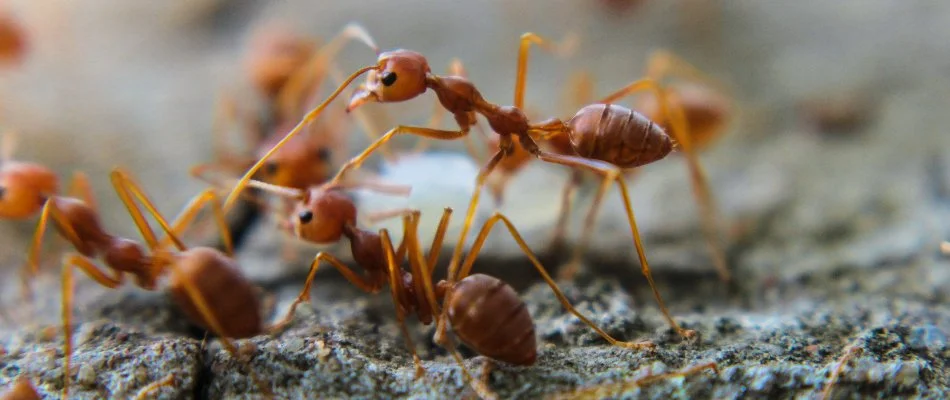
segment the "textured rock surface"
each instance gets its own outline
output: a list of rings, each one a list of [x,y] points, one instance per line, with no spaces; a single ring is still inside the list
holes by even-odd
[[[26,133],[18,156],[102,176],[114,164],[128,165],[169,215],[201,186],[185,179],[187,166],[210,155],[206,133],[214,91],[238,73],[232,66],[245,19],[282,17],[316,34],[330,35],[350,18],[368,24],[383,46],[404,46],[425,52],[437,70],[459,55],[486,97],[504,103],[510,98],[516,37],[525,30],[555,36],[552,26],[582,29],[590,45],[574,61],[533,62],[527,100],[552,110],[562,85],[553,84],[573,66],[593,69],[602,93],[634,78],[650,48],[666,45],[730,84],[741,108],[731,134],[703,157],[727,225],[725,237],[737,282],[727,286],[718,282],[707,259],[683,163],[676,157],[646,168],[631,187],[652,270],[674,318],[701,337],[684,343],[668,327],[634,263],[616,192],[608,196],[584,276],[561,287],[578,309],[618,339],[655,341],[656,351],[640,353],[611,346],[563,309],[504,234],[493,234],[477,268],[510,280],[521,293],[536,321],[540,355],[535,367],[495,366],[488,383],[502,398],[529,398],[716,362],[720,370],[619,391],[629,398],[817,398],[848,346],[862,349],[843,369],[834,397],[950,396],[948,367],[950,259],[939,256],[938,242],[950,237],[950,115],[945,109],[950,88],[949,3],[814,1],[797,2],[733,2],[716,9],[718,24],[684,24],[690,10],[653,2],[621,20],[594,9],[595,2],[564,2],[538,10],[522,2],[394,5],[390,2],[320,8],[313,2],[280,2],[262,10],[235,2],[211,19],[190,19],[178,1],[164,6],[122,6],[103,0],[81,8],[54,1],[47,10],[16,2],[41,39],[32,62],[1,80],[6,120]],[[129,396],[172,373],[176,383],[157,392],[163,398],[259,397],[252,375],[267,383],[279,397],[377,397],[454,398],[471,393],[452,357],[431,342],[433,328],[409,324],[428,374],[419,381],[399,331],[389,294],[366,295],[331,271],[318,275],[311,304],[300,309],[293,325],[282,334],[240,341],[241,363],[186,322],[166,295],[129,288],[107,293],[84,277],[77,279],[75,344],[72,394],[84,398]],[[3,225],[4,236],[0,357],[0,386],[25,373],[50,397],[62,388],[62,337],[59,331],[58,251],[49,248],[33,308],[20,303],[16,273],[32,224],[10,222]],[[468,196],[458,182],[471,181],[477,167],[458,162],[451,177],[432,176],[434,168],[410,160],[389,172],[393,180],[417,185],[410,200],[363,198],[367,210],[415,205],[433,224],[444,206],[454,206],[458,223]],[[524,194],[511,193],[504,207],[538,253],[545,251],[563,176],[559,167],[533,165],[511,183],[526,187]],[[267,293],[269,316],[279,318],[299,292],[307,263],[283,263],[273,231],[264,225],[239,259]],[[867,88],[875,109],[857,133],[820,132],[797,108],[805,100]],[[132,237],[134,230],[102,179],[97,185],[108,225]],[[392,108],[401,123],[423,119],[430,103]],[[72,21],[62,27],[78,45],[74,49],[50,23],[52,14]],[[576,231],[592,190],[582,190],[572,224]],[[482,359],[463,349],[468,370],[480,378]],[[348,67],[366,62],[367,53],[355,50],[340,62]],[[68,148],[52,145],[88,132],[81,143]],[[564,259],[553,253],[543,261],[553,267]],[[479,218],[490,216],[491,204],[486,202]],[[51,108],[62,112],[52,117],[40,113]],[[427,177],[413,181],[412,168]]]

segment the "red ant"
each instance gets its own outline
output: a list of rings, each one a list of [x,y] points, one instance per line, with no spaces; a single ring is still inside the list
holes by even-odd
[[[169,289],[177,303],[192,321],[219,336],[228,350],[237,358],[237,350],[228,338],[247,338],[262,333],[264,329],[255,287],[246,279],[230,256],[231,244],[224,220],[224,215],[214,191],[210,189],[196,196],[173,223],[169,224],[126,172],[116,168],[111,174],[112,184],[144,239],[147,250],[138,242],[110,234],[102,228],[91,195],[83,199],[57,196],[48,197],[44,204],[29,256],[29,265],[36,271],[43,235],[50,219],[59,233],[69,241],[79,253],[64,256],[62,276],[62,302],[64,335],[64,378],[63,397],[67,397],[70,377],[70,360],[73,347],[71,329],[73,294],[73,268],[77,268],[101,285],[111,289],[118,288],[130,273],[136,285],[147,290],[156,290],[159,277],[171,274]],[[188,226],[205,204],[210,204],[227,250],[227,255],[211,248],[199,247],[188,249],[178,238],[178,233]],[[136,202],[141,202],[145,209],[159,224],[167,236],[159,241]],[[107,268],[98,267],[93,260],[97,256],[104,261]],[[179,251],[165,250],[169,240]],[[262,391],[268,391],[258,380]]]
[[[696,83],[677,82],[662,88],[666,93],[666,108],[683,117],[678,130],[671,118],[666,118],[666,112],[658,96],[641,96],[633,108],[650,120],[658,123],[666,132],[673,132],[676,137],[687,136],[693,151],[684,151],[690,171],[693,188],[699,204],[710,254],[721,279],[725,282],[731,279],[718,238],[718,217],[713,197],[708,188],[704,173],[694,153],[705,150],[725,133],[731,113],[731,102],[712,87],[718,85],[695,68],[667,51],[655,51],[648,59],[647,77],[655,82],[662,82],[665,77],[678,74]],[[570,279],[576,272],[593,231],[599,199],[595,199],[585,221],[584,229],[571,261],[560,272],[561,278]],[[580,170],[575,169],[562,194],[562,209],[555,230],[553,243],[558,243],[563,239],[570,211],[571,197],[582,178]],[[588,105],[593,97],[591,78],[585,74],[577,74],[568,87],[576,102]],[[549,138],[546,142],[555,152],[568,155],[574,153],[574,146],[569,135],[559,135]],[[621,97],[620,92],[597,103],[610,103]],[[628,177],[634,175],[638,169],[624,169]]]
[[[420,376],[425,372],[405,324],[405,319],[414,313],[422,324],[429,325],[436,319],[440,326],[449,322],[459,338],[477,352],[491,359],[517,365],[533,365],[537,357],[536,340],[533,321],[524,304],[513,288],[502,280],[483,274],[471,274],[472,267],[493,226],[499,222],[504,224],[513,238],[566,309],[595,331],[612,345],[635,349],[654,348],[653,342],[625,342],[614,339],[573,307],[527,245],[518,231],[506,216],[496,213],[485,222],[458,275],[433,285],[432,278],[452,212],[451,208],[445,208],[428,253],[424,254],[418,234],[418,226],[421,214],[417,209],[375,214],[374,220],[393,215],[403,215],[403,236],[399,245],[395,248],[387,229],[382,229],[377,233],[361,229],[356,225],[357,211],[354,202],[340,190],[344,185],[330,184],[304,191],[276,186],[252,180],[250,186],[294,200],[297,205],[289,223],[299,239],[318,244],[336,243],[345,237],[349,242],[354,260],[363,269],[362,273],[353,271],[331,254],[320,251],[313,259],[304,288],[283,319],[274,326],[278,330],[290,323],[298,305],[309,300],[313,280],[321,262],[326,262],[335,268],[353,285],[368,293],[378,293],[387,282],[396,308],[397,319]],[[466,378],[470,378],[455,347],[447,337],[441,336],[436,340],[450,351],[461,367]],[[486,389],[475,386],[481,397],[490,397]],[[410,267],[408,271],[399,267],[407,257]],[[374,190],[390,192],[393,188],[377,186]],[[438,302],[441,298],[442,310],[440,315]],[[364,184],[348,184],[353,188]],[[508,316],[499,320],[498,315]]]
[[[401,49],[380,53],[376,65],[363,67],[353,73],[323,102],[305,116],[296,127],[247,171],[226,199],[225,206],[226,211],[251,178],[280,147],[316,118],[350,83],[364,73],[368,73],[366,84],[351,96],[348,110],[368,102],[399,102],[412,99],[430,89],[434,91],[443,107],[455,117],[461,130],[455,131],[400,125],[390,130],[360,154],[344,164],[330,184],[339,182],[349,170],[358,167],[378,148],[397,134],[411,134],[433,139],[452,140],[466,137],[478,114],[485,117],[493,130],[500,136],[499,149],[479,172],[460,236],[448,269],[448,279],[455,282],[466,237],[473,222],[482,188],[488,175],[513,151],[516,141],[527,151],[540,160],[575,168],[586,168],[604,177],[595,199],[595,209],[614,180],[620,188],[628,222],[638,254],[641,268],[668,323],[680,336],[693,337],[695,332],[681,328],[669,314],[655,285],[644,252],[625,182],[622,176],[622,169],[644,165],[663,158],[672,151],[674,140],[655,123],[627,108],[611,104],[593,104],[583,108],[567,122],[556,119],[531,124],[522,110],[528,51],[531,44],[549,42],[533,33],[522,34],[520,45],[514,107],[496,105],[485,100],[469,80],[456,76],[440,76],[432,73],[424,56],[416,52]],[[631,83],[606,99],[611,102],[639,90],[652,90],[660,99],[661,107],[667,108],[666,93],[653,79],[645,78]],[[559,136],[570,136],[575,156],[542,151],[536,140]],[[682,112],[668,113],[676,132],[684,132]],[[676,139],[687,154],[693,154],[688,135],[681,135]],[[701,168],[694,164],[694,179],[704,181]],[[439,333],[445,332],[444,317],[440,322]]]

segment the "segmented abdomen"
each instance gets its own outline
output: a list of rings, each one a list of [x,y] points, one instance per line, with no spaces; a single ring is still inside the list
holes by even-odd
[[[581,109],[567,124],[572,130],[570,138],[576,154],[583,157],[605,161],[623,168],[632,168],[648,164],[663,158],[672,151],[673,141],[661,127],[641,114],[622,106],[602,104],[592,104]]]
[[[533,321],[524,303],[511,286],[496,278],[481,274],[473,274],[455,284],[451,297],[448,302],[448,315],[454,330],[461,340],[477,352],[493,359],[517,365],[532,365],[537,358],[535,331]]]

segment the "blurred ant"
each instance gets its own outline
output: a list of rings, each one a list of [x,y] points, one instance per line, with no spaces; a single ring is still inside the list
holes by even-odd
[[[943,241],[940,246],[940,251],[941,249],[942,254],[950,256],[950,241]]]
[[[352,270],[331,254],[320,251],[313,259],[304,288],[283,319],[274,326],[278,330],[290,323],[298,305],[309,300],[314,278],[322,260],[335,268],[360,291],[377,294],[387,282],[396,308],[397,319],[417,369],[417,377],[425,373],[404,320],[414,313],[422,324],[429,325],[436,319],[440,325],[451,324],[457,336],[472,349],[488,358],[516,365],[533,365],[537,357],[534,323],[524,303],[510,285],[495,277],[471,272],[475,260],[494,225],[501,221],[564,307],[612,345],[635,349],[654,348],[653,342],[625,342],[614,339],[573,307],[524,241],[518,231],[506,216],[496,213],[485,222],[459,274],[453,279],[443,280],[433,285],[432,278],[452,212],[451,208],[445,208],[428,253],[424,254],[418,234],[418,226],[421,215],[419,210],[401,210],[376,214],[372,219],[378,220],[393,215],[403,215],[403,236],[399,245],[395,248],[387,229],[381,229],[378,233],[360,229],[357,225],[357,210],[352,200],[340,191],[345,186],[331,184],[302,191],[251,180],[249,185],[296,201],[295,213],[288,222],[299,239],[318,244],[336,243],[345,237],[349,242],[354,260],[364,270],[360,273]],[[469,376],[454,345],[446,336],[437,336],[437,342],[451,352],[468,380]],[[491,397],[485,388],[474,386],[482,397]],[[400,266],[407,257],[410,268],[407,272]],[[380,192],[399,188],[376,187]],[[438,302],[441,298],[443,314],[439,312]],[[349,184],[351,188],[363,184]]]
[[[0,393],[0,400],[41,400],[42,398],[32,382],[27,377],[20,375],[8,389]]]
[[[583,108],[567,122],[555,118],[532,125],[522,110],[528,51],[532,44],[552,46],[550,42],[532,33],[522,35],[520,44],[514,106],[500,106],[486,101],[470,81],[459,76],[440,76],[432,73],[424,56],[416,52],[401,49],[380,53],[376,65],[366,66],[353,73],[323,102],[305,116],[296,127],[247,171],[226,199],[224,206],[227,210],[252,177],[280,147],[320,115],[327,106],[353,81],[368,72],[367,81],[352,96],[347,108],[351,110],[368,102],[396,102],[407,101],[431,89],[436,93],[442,106],[454,116],[461,130],[455,131],[400,125],[390,130],[360,154],[344,164],[330,183],[339,182],[350,169],[357,168],[378,148],[397,134],[411,134],[433,139],[453,140],[465,137],[479,114],[485,117],[493,130],[500,136],[499,149],[479,172],[464,223],[448,269],[449,282],[456,280],[464,244],[473,221],[479,198],[487,177],[503,159],[512,154],[516,141],[528,152],[540,160],[575,168],[586,168],[602,176],[603,181],[595,198],[595,209],[613,181],[619,186],[627,218],[642,270],[665,317],[672,328],[682,337],[693,337],[695,332],[681,328],[670,315],[653,281],[636,224],[622,170],[650,163],[663,158],[673,150],[674,140],[654,122],[627,108],[611,104],[592,104]],[[666,93],[653,79],[645,78],[633,82],[607,98],[604,102],[610,102],[643,89],[653,91],[677,132],[685,132],[682,111],[674,108],[675,114],[670,114]],[[536,141],[560,135],[570,136],[574,156],[543,151]],[[687,135],[679,135],[676,139],[685,152],[693,159],[691,144]],[[705,183],[705,178],[697,164],[693,169],[694,180]],[[438,332],[444,332],[445,328],[442,317]]]
[[[643,387],[660,381],[678,377],[685,377],[697,374],[706,370],[712,370],[715,374],[719,375],[718,365],[714,362],[709,362],[689,367],[680,371],[658,374],[653,374],[631,381],[602,384],[576,389],[566,393],[562,393],[549,397],[550,400],[565,399],[579,400],[582,399],[601,399],[619,395],[635,388]]]
[[[64,335],[64,376],[63,398],[68,395],[72,341],[73,268],[79,269],[102,286],[113,289],[122,285],[127,274],[131,274],[136,285],[147,290],[156,290],[159,277],[170,275],[169,289],[176,302],[193,322],[219,336],[230,353],[238,358],[237,350],[228,338],[248,338],[264,332],[258,299],[253,284],[245,278],[231,256],[232,251],[222,209],[213,189],[207,190],[195,197],[172,224],[167,223],[140,188],[125,171],[116,168],[110,175],[113,186],[145,241],[146,249],[139,242],[113,235],[103,229],[91,196],[84,199],[56,196],[49,197],[44,204],[29,255],[29,266],[36,272],[42,239],[50,219],[59,233],[71,243],[79,254],[66,255],[63,260],[62,283],[62,303]],[[227,254],[208,247],[187,248],[178,237],[178,233],[188,226],[205,204],[210,204],[227,250]],[[159,224],[167,236],[159,241],[135,200],[141,202],[145,209]],[[99,267],[92,259],[99,257],[104,261],[106,268]],[[166,250],[169,240],[179,251]],[[268,390],[254,377],[264,393]]]
[[[310,106],[328,72],[332,72],[331,60],[347,41],[356,40],[371,46],[376,46],[360,26],[352,26],[344,29],[339,35],[322,47],[323,53],[316,54],[317,42],[276,27],[260,30],[252,39],[246,63],[249,79],[255,88],[269,100],[270,116],[265,118],[249,118],[248,113],[242,111],[232,96],[224,94],[219,98],[213,131],[215,148],[215,161],[195,166],[191,170],[192,176],[214,183],[208,172],[215,171],[244,171],[288,132]],[[332,121],[308,131],[307,135],[295,138],[274,155],[257,179],[278,185],[302,189],[322,183],[331,176],[332,166],[341,162],[346,151],[342,133],[346,131],[345,113],[341,110]],[[252,196],[230,228],[237,246],[242,244],[250,228],[260,216],[259,204],[255,205]],[[254,153],[243,156],[228,148],[225,134],[235,121],[246,135],[246,142],[255,148]],[[368,133],[372,126],[367,116],[356,112],[356,120]]]
[[[14,18],[8,10],[0,9],[0,65],[12,65],[20,63],[22,61],[27,50],[27,35],[25,31],[18,21]]]

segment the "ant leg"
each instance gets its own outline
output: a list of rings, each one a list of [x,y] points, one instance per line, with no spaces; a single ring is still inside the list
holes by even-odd
[[[70,363],[73,346],[72,339],[72,312],[74,289],[74,278],[71,271],[73,267],[79,268],[99,284],[110,289],[114,289],[120,286],[123,280],[122,272],[114,271],[115,275],[110,276],[86,257],[74,254],[64,257],[62,276],[62,318],[64,337],[64,354],[63,358],[64,384],[61,398],[67,399],[71,376]]]
[[[293,303],[284,317],[278,322],[274,324],[268,330],[272,332],[277,332],[281,331],[292,321],[296,308],[302,303],[310,300],[310,295],[312,284],[321,261],[325,261],[338,270],[345,279],[361,290],[368,293],[375,293],[379,291],[381,284],[373,281],[369,278],[356,273],[332,255],[321,251],[314,257],[303,289]]]
[[[150,395],[157,390],[163,387],[172,387],[176,383],[175,374],[170,374],[160,380],[153,382],[147,385],[140,390],[132,400],[143,400],[147,398],[146,396]]]
[[[427,257],[426,262],[428,273],[431,276],[439,257],[443,243],[445,235],[447,231],[450,218],[453,210],[447,206],[444,210],[432,242],[429,248],[430,249]]]
[[[432,268],[422,268],[418,265],[421,261],[421,251],[418,246],[417,236],[418,212],[404,217],[404,238],[402,242],[415,241],[408,245],[410,262],[413,269],[413,283],[416,287],[417,293],[421,289],[428,304],[432,315],[438,315],[430,272]],[[417,365],[417,373],[423,368],[415,351],[414,345],[409,337],[403,322],[404,318],[404,307],[412,302],[401,283],[400,270],[392,251],[392,243],[387,230],[383,229],[380,234],[387,259],[388,270],[390,278],[390,285],[394,303],[397,310],[397,317]],[[473,389],[482,399],[496,399],[495,395],[487,388],[474,379],[466,366],[453,340],[444,337],[437,342],[452,355],[459,367],[464,379],[471,384]],[[451,213],[451,209],[446,209],[443,214],[443,220]],[[439,316],[438,326],[443,326],[442,316]]]
[[[326,75],[331,62],[348,42],[354,40],[361,42],[378,54],[379,49],[372,37],[364,27],[356,23],[351,23],[346,26],[333,38],[324,45],[308,60],[291,75],[278,94],[276,104],[279,113],[284,116],[298,115],[296,108],[303,103],[307,92],[315,92]]]
[[[370,117],[366,111],[361,108],[349,110],[349,114],[352,114],[358,125],[359,125],[370,142],[377,140],[376,134],[382,130],[378,128],[379,124],[374,119]],[[385,146],[380,148],[383,158],[389,162],[394,162],[397,157]],[[331,75],[334,80],[338,82],[343,82],[343,74],[335,65],[331,67]],[[384,121],[388,122],[390,119],[384,109],[376,111]],[[436,110],[441,110],[440,108],[436,107]],[[436,106],[440,105],[437,101]],[[430,127],[432,126],[430,121]]]
[[[477,176],[475,185],[465,217],[460,235],[455,247],[448,269],[446,280],[450,282],[456,282],[455,276],[457,275],[459,264],[461,260],[466,238],[474,219],[478,204],[480,195],[487,178],[497,165],[505,156],[504,143],[500,143],[502,149],[498,150],[495,154],[481,170]],[[445,339],[447,315],[447,311],[444,307],[439,317],[435,337],[436,341],[440,343]]]
[[[851,358],[862,353],[864,349],[858,347],[857,343],[852,343],[845,348],[843,354],[839,359],[837,364],[822,393],[821,397],[823,400],[830,399],[833,391],[834,386],[837,382],[839,377],[844,370],[844,368]]]
[[[468,276],[478,255],[480,250],[495,224],[500,221],[506,226],[510,234],[544,280],[549,286],[564,308],[591,328],[612,345],[633,349],[647,349],[655,347],[652,342],[628,342],[617,340],[601,329],[575,308],[566,297],[528,246],[521,235],[511,221],[503,214],[496,212],[484,224],[475,241],[470,252],[463,265],[459,278],[455,282]]]
[[[45,232],[50,218],[60,227],[63,235],[77,249],[81,249],[85,247],[85,243],[81,240],[75,228],[68,219],[63,216],[61,211],[55,206],[55,198],[50,198],[44,203],[37,226],[33,236],[26,266],[23,273],[25,294],[29,292],[29,288],[26,283],[29,277],[36,276],[39,271],[39,254]]]
[[[228,212],[239,194],[251,179],[273,154],[300,132],[303,128],[313,122],[334,99],[353,81],[361,75],[371,70],[375,70],[378,67],[374,65],[361,68],[347,77],[327,99],[305,115],[300,122],[254,164],[239,180],[226,199],[224,205],[224,210]]]
[[[570,392],[558,394],[551,397],[551,399],[597,399],[618,396],[632,389],[645,386],[660,381],[680,377],[685,377],[696,374],[706,370],[712,370],[715,374],[719,374],[718,365],[714,362],[711,362],[693,366],[680,371],[646,376],[632,381],[628,381],[598,385],[590,387],[576,389]]]
[[[665,305],[653,279],[645,254],[639,232],[636,223],[634,213],[630,204],[630,200],[626,184],[621,175],[621,171],[618,167],[606,162],[572,156],[554,154],[538,151],[536,157],[544,161],[576,168],[585,168],[603,176],[603,182],[598,191],[605,192],[609,187],[611,181],[615,181],[619,187],[628,221],[641,266],[641,270],[648,282],[662,312],[670,325],[680,336],[688,338],[695,336],[695,331],[682,329],[671,316]],[[600,204],[594,203],[592,208],[598,208]],[[601,198],[604,196],[598,193],[597,198]]]
[[[562,102],[565,110],[571,110],[568,112],[573,113],[594,101],[594,83],[591,75],[587,70],[574,72],[569,79]]]
[[[233,257],[233,244],[230,233],[228,229],[219,198],[213,189],[207,189],[192,199],[172,222],[171,226],[174,233],[178,236],[182,235],[185,229],[193,223],[197,215],[206,204],[210,203],[214,219],[219,228],[222,241],[225,248],[225,252],[229,257]],[[172,239],[169,237],[164,237],[159,243],[159,248],[165,248]]]
[[[555,43],[536,34],[529,32],[521,35],[519,47],[519,54],[517,64],[517,71],[514,96],[514,107],[520,109],[524,109],[524,100],[529,50],[532,44],[540,47],[559,56],[565,57],[573,53],[578,43],[577,35],[573,34],[569,34],[563,39],[561,43]]]
[[[160,247],[157,237],[145,218],[144,214],[135,202],[134,198],[138,198],[143,204],[148,212],[154,216],[160,216],[157,210],[154,206],[144,195],[139,188],[132,180],[128,173],[119,168],[115,168],[110,174],[111,181],[118,196],[123,203],[149,248],[154,251]],[[169,235],[169,239],[173,242],[178,249],[182,251],[186,250],[186,246],[177,238],[177,235]],[[166,231],[175,232],[170,227],[162,226]],[[158,218],[160,223],[164,223],[163,218]]]
[[[68,194],[82,200],[95,211],[98,211],[97,202],[91,188],[88,177],[85,173],[76,170],[73,174]]]
[[[362,153],[345,163],[334,177],[330,181],[330,185],[340,182],[345,174],[351,169],[357,168],[375,151],[398,134],[410,134],[432,139],[445,140],[453,140],[461,138],[469,133],[465,131],[452,131],[400,125],[392,129],[385,134],[365,149]]]
[[[727,91],[724,85],[716,79],[713,78],[691,64],[667,50],[654,50],[648,57],[646,75],[658,82],[668,76],[678,76],[704,84],[710,85],[720,92],[726,93]]]
[[[401,259],[397,261],[390,236],[386,229],[381,229],[379,233],[384,253],[387,259],[387,273],[389,280],[390,290],[398,322],[407,347],[412,355],[414,363],[416,367],[416,378],[424,377],[425,369],[416,351],[415,346],[405,322],[406,309],[410,309],[415,300],[409,299],[407,294],[403,285],[403,276],[402,271],[397,264]],[[414,253],[412,246],[407,243],[407,238],[404,234],[403,243],[409,248],[411,253]],[[407,226],[404,223],[404,230],[408,230]],[[417,275],[419,280],[423,278]],[[410,254],[411,259],[414,254]]]
[[[0,137],[0,163],[11,161],[16,150],[18,134],[14,131],[8,130],[3,132],[2,137]]]
[[[571,209],[573,195],[582,178],[580,171],[576,170],[572,170],[571,178],[565,185],[562,194],[561,208],[555,230],[550,241],[554,247],[559,247],[566,239],[566,235]],[[579,259],[571,261],[567,266],[563,266],[559,273],[559,279],[571,279],[575,275],[580,264]]]
[[[726,264],[724,250],[719,242],[720,235],[718,209],[708,184],[708,180],[705,172],[692,145],[688,123],[682,108],[667,101],[666,91],[654,80],[648,78],[636,81],[619,90],[603,99],[600,103],[612,103],[621,98],[641,90],[650,90],[656,97],[662,114],[669,120],[672,127],[673,138],[678,142],[686,157],[690,172],[690,178],[694,193],[699,204],[702,223],[708,246],[714,265],[722,280],[727,281],[731,280],[731,274]]]

